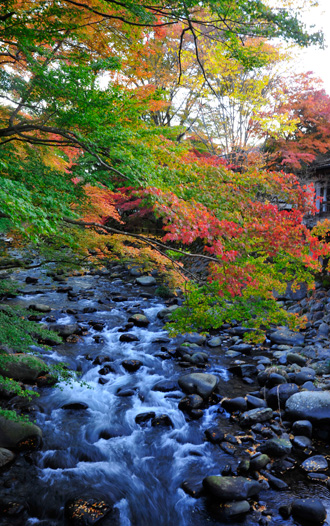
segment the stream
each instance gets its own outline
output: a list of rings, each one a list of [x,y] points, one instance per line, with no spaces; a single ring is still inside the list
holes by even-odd
[[[240,429],[217,403],[206,408],[201,419],[193,420],[178,408],[179,401],[184,396],[177,382],[179,377],[195,368],[182,369],[175,360],[169,358],[168,352],[183,341],[183,337],[170,340],[156,314],[166,306],[162,299],[154,295],[152,287],[142,288],[118,269],[120,277],[99,274],[68,277],[64,283],[55,282],[43,271],[20,271],[15,278],[23,282],[28,275],[38,277],[38,285],[26,285],[23,294],[7,302],[27,306],[37,302],[52,307],[51,315],[58,325],[79,324],[83,331],[77,342],[66,342],[41,353],[47,363],[66,362],[71,369],[81,372],[80,379],[70,384],[61,383],[60,388],[40,388],[40,397],[32,401],[32,417],[44,433],[40,450],[20,456],[12,466],[0,475],[2,497],[21,500],[27,503],[27,515],[0,518],[0,526],[59,526],[65,524],[64,509],[66,501],[79,497],[101,499],[113,506],[113,511],[100,522],[105,526],[206,526],[212,524],[226,524],[211,513],[206,497],[194,498],[181,486],[197,487],[207,475],[218,475],[238,462],[236,456],[205,440],[205,430],[217,421],[221,421],[225,431],[233,435]],[[255,525],[263,517],[269,516],[272,524],[294,524],[291,518],[284,522],[277,510],[281,503],[307,490],[306,481],[297,479],[289,492],[268,490],[261,493],[254,510],[240,520],[236,519],[232,524]],[[253,391],[254,386],[245,386],[228,371],[226,360],[218,349],[208,349],[210,365],[204,370],[220,377],[219,389],[224,396],[237,396],[243,389]],[[143,312],[151,322],[147,327],[132,326],[127,319],[136,312]],[[308,488],[308,494],[324,498],[329,507],[329,490],[319,483]],[[143,362],[135,372],[129,372],[123,365],[124,360]],[[119,338],[128,332],[137,341],[123,342]],[[137,424],[136,417],[146,413],[156,414]],[[42,319],[51,329],[49,314]],[[62,286],[71,287],[69,294],[60,290]],[[62,408],[66,404],[79,404],[68,409]],[[265,504],[267,510],[264,514],[260,511]],[[164,414],[168,419],[156,420]]]

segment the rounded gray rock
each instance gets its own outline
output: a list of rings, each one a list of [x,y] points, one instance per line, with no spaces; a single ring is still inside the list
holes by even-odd
[[[226,476],[208,476],[203,481],[203,485],[207,492],[216,497],[222,501],[236,501],[243,500],[256,495],[261,491],[262,487],[257,481],[251,480],[240,476],[236,477]]]
[[[308,420],[312,422],[330,424],[330,392],[326,391],[302,391],[292,395],[286,402],[285,407],[287,418],[294,420]]]
[[[204,399],[209,397],[215,389],[219,381],[219,380],[215,375],[204,373],[192,373],[183,376],[179,378],[178,382],[181,389],[185,392],[189,394],[198,394]]]

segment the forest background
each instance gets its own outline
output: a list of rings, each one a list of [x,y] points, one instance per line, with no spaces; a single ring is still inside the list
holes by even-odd
[[[87,258],[97,264],[109,257],[143,265],[146,270],[158,267],[171,294],[178,286],[185,290],[187,302],[173,313],[168,329],[175,332],[217,329],[226,321],[235,320],[255,328],[254,338],[262,342],[266,330],[275,323],[299,329],[304,320],[283,310],[272,291],[282,292],[290,280],[293,288],[305,281],[312,289],[316,274],[322,270],[320,261],[329,255],[327,220],[310,232],[303,218],[316,212],[312,186],[298,180],[318,155],[330,151],[330,99],[319,80],[311,73],[293,74],[292,63],[298,46],[323,45],[323,34],[306,28],[297,15],[313,7],[313,1],[193,0],[153,3],[107,0],[54,0],[6,1],[0,7],[0,229],[20,247],[36,249],[45,261],[82,265]],[[208,263],[208,282],[198,282],[182,264],[197,257]],[[0,280],[2,297],[14,290],[10,281]],[[2,270],[17,265],[9,258],[2,258]],[[146,232],[136,229],[142,222],[149,227]]]

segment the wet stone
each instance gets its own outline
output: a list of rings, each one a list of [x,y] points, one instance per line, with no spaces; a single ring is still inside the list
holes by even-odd
[[[178,382],[181,389],[185,392],[189,394],[198,394],[205,399],[209,397],[215,389],[217,385],[219,380],[215,375],[203,373],[193,373],[185,375],[179,378]]]
[[[303,524],[308,525],[315,526],[323,524],[327,517],[327,513],[325,507],[320,499],[312,498],[308,498],[304,499],[296,499],[292,504],[292,514],[293,518]]]
[[[37,304],[30,304],[28,307],[28,309],[45,313],[51,312],[51,307],[47,305],[39,303],[35,303]]]
[[[245,478],[240,476],[236,477],[226,476],[208,476],[203,481],[203,485],[207,493],[217,498],[222,501],[237,501],[258,495],[262,488],[260,484],[256,481]]]
[[[221,518],[222,516],[225,520],[229,520],[234,518],[235,517],[248,513],[250,510],[250,506],[249,502],[245,500],[240,500],[242,501],[231,502],[227,502],[220,505],[218,511]]]
[[[302,345],[304,342],[304,335],[300,333],[291,331],[290,330],[286,328],[282,328],[273,332],[269,335],[269,339],[274,343],[278,344],[291,345]]]
[[[152,388],[153,391],[157,391],[165,393],[169,392],[176,391],[178,390],[178,386],[176,381],[168,380],[164,380],[159,382]]]
[[[204,401],[202,397],[198,395],[194,394],[191,394],[181,399],[178,405],[179,409],[183,411],[188,411],[192,409],[199,409],[204,405]]]
[[[139,341],[139,339],[136,335],[129,333],[125,333],[121,335],[119,339],[122,342],[135,342]]]
[[[137,277],[136,281],[139,285],[144,286],[152,286],[157,284],[156,279],[152,276],[143,276],[141,277]]]
[[[266,467],[269,462],[270,462],[270,458],[265,454],[260,454],[256,456],[255,456],[250,459],[250,467],[252,471],[259,471],[265,467]]]
[[[250,354],[253,347],[252,346],[252,345],[241,343],[242,344],[237,344],[230,347],[231,350],[239,352],[243,354]]]
[[[201,481],[192,478],[184,481],[181,485],[181,487],[184,491],[186,493],[192,497],[197,498],[201,497],[204,491],[203,485]]]
[[[328,468],[328,463],[325,457],[324,457],[320,455],[316,455],[311,457],[310,457],[304,461],[301,465],[301,467],[304,471],[316,473],[326,471]]]
[[[224,433],[220,427],[221,426],[212,426],[212,427],[205,430],[205,436],[208,441],[214,444],[220,444],[224,439]]]
[[[107,374],[115,372],[112,366],[110,365],[106,365],[98,371],[98,375],[99,374],[103,376],[107,375]]]
[[[221,442],[220,446],[222,450],[226,453],[230,455],[235,455],[235,454],[237,450],[235,446],[231,443],[227,441],[223,441],[225,442]]]
[[[262,472],[261,474],[266,478],[271,488],[278,490],[283,490],[288,488],[288,485],[282,480],[276,477],[270,473],[266,472]]]
[[[116,393],[117,396],[120,397],[129,397],[134,395],[135,393],[136,392],[132,389],[126,389],[122,388],[124,389],[118,389],[118,391]]]
[[[262,399],[255,396],[251,395],[248,394],[246,397],[247,405],[248,409],[252,409],[261,408],[267,407],[266,401]]]
[[[71,402],[73,403],[68,403],[63,405],[61,408],[65,410],[73,410],[77,411],[82,410],[86,410],[88,409],[88,405],[86,403],[80,402]]]
[[[265,383],[266,387],[269,388],[275,387],[275,386],[287,383],[287,379],[282,375],[277,373],[271,373],[268,377]]]
[[[165,414],[163,414],[156,417],[154,417],[151,421],[151,425],[154,427],[174,427],[173,423],[169,416]]]
[[[241,426],[249,426],[258,423],[264,422],[269,420],[273,417],[273,413],[272,409],[268,408],[257,408],[245,412],[241,415],[240,422]]]
[[[141,368],[143,365],[143,363],[141,361],[137,360],[124,360],[121,364],[124,368],[126,370],[129,372],[134,372]]]
[[[222,345],[222,338],[220,337],[214,337],[209,340],[208,339],[207,345],[211,347],[212,348],[217,347]]]
[[[312,447],[312,441],[309,437],[296,435],[293,440],[293,442],[292,442],[295,447],[300,449],[304,449]]]
[[[137,313],[135,314],[133,314],[128,320],[128,322],[132,322],[135,325],[139,327],[146,327],[150,324],[150,320],[143,314]]]
[[[271,456],[272,457],[281,457],[290,454],[292,447],[290,440],[285,438],[271,438],[263,444],[258,447],[258,450]]]
[[[136,416],[135,418],[135,422],[140,425],[144,425],[148,423],[148,422],[156,417],[155,412],[144,412],[146,413],[141,413]]]
[[[312,435],[312,425],[310,421],[306,420],[299,420],[295,422],[294,422],[292,426],[292,433],[295,435],[302,435],[310,438]]]
[[[288,353],[286,357],[287,358],[287,362],[291,364],[296,364],[300,366],[304,366],[306,363],[306,358],[297,353]]]
[[[299,391],[297,385],[293,383],[288,383],[286,384],[282,384],[274,387],[268,391],[266,396],[267,404],[273,409],[284,408],[287,400],[293,395]]]
[[[221,401],[221,405],[226,411],[230,412],[241,411],[245,411],[247,408],[247,402],[245,398],[241,397],[235,397],[237,398],[228,399],[224,399]]]
[[[285,406],[287,418],[294,420],[307,420],[317,423],[330,424],[330,393],[325,391],[302,391],[292,395],[287,401]]]

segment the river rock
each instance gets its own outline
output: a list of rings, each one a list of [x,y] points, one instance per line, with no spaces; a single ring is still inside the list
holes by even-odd
[[[119,341],[124,342],[129,342],[127,343],[139,341],[139,339],[135,334],[129,333],[125,333],[120,336]]]
[[[236,365],[236,364],[229,367],[228,370],[234,374],[235,374],[241,377],[251,377],[257,374],[258,370],[255,364],[240,364]]]
[[[143,276],[141,277],[137,277],[136,280],[137,283],[142,286],[152,286],[157,284],[156,279],[152,276]]]
[[[196,394],[191,394],[181,399],[178,405],[179,409],[183,411],[189,411],[192,409],[199,409],[204,405],[204,401],[202,397]]]
[[[44,304],[38,303],[34,304],[30,304],[28,307],[29,310],[32,310],[44,313],[47,313],[51,311],[52,310],[50,306]]]
[[[292,515],[294,519],[304,524],[304,525],[317,526],[323,524],[327,517],[327,513],[325,508],[321,500],[316,498],[308,498],[304,499],[296,499],[292,504]]]
[[[300,333],[291,331],[287,328],[283,328],[275,331],[269,334],[269,338],[272,342],[277,344],[292,345],[302,345],[304,342],[304,335]]]
[[[285,407],[287,417],[292,420],[308,420],[314,423],[314,422],[318,424],[323,423],[330,424],[330,393],[327,391],[302,391],[292,395],[287,401]]]
[[[150,320],[143,314],[136,313],[129,317],[128,322],[133,322],[134,324],[135,325],[139,327],[146,327],[150,324]]]
[[[165,414],[162,414],[158,416],[153,418],[152,417],[151,424],[154,427],[174,427],[174,425],[172,421],[169,416]]]
[[[301,467],[304,471],[316,473],[326,471],[328,468],[328,463],[325,457],[324,457],[320,455],[316,455],[306,459],[301,465]]]
[[[0,367],[0,374],[18,381],[31,382],[35,381],[37,377],[44,374],[48,372],[49,370],[48,366],[40,359],[32,355],[24,354],[12,354],[9,359],[2,359]]]
[[[208,493],[222,501],[240,501],[256,495],[261,491],[262,487],[257,481],[251,480],[240,476],[236,477],[228,476],[209,476],[203,479],[203,486]]]
[[[157,313],[157,317],[162,320],[169,317],[173,312],[179,308],[179,306],[177,305],[173,305],[171,306],[170,306],[161,310]]]
[[[293,438],[293,444],[296,448],[303,449],[310,448],[312,445],[312,441],[309,437],[297,435]]]
[[[66,502],[65,507],[65,515],[71,526],[91,526],[98,523],[107,515],[112,511],[112,506],[101,500],[93,498],[75,498]]]
[[[288,488],[288,486],[284,481],[265,471],[262,471],[261,473],[267,480],[271,488],[278,490],[283,490]]]
[[[210,346],[212,348],[221,346],[222,342],[222,338],[220,337],[213,337],[207,342],[208,346]]]
[[[246,397],[247,405],[248,409],[252,409],[268,407],[266,401],[262,399],[252,395],[248,394]]]
[[[293,395],[299,391],[297,385],[293,383],[288,383],[286,384],[282,384],[274,387],[267,392],[266,397],[267,404],[273,409],[284,408],[287,400]]]
[[[224,433],[222,429],[221,430],[220,425],[215,425],[210,428],[206,429],[205,432],[206,439],[210,442],[214,444],[220,444],[224,439]]]
[[[0,415],[0,447],[14,449],[24,449],[25,446],[31,449],[35,449],[40,445],[42,434],[41,428],[30,422],[15,421]]]
[[[240,344],[236,344],[230,347],[231,350],[239,352],[245,354],[250,354],[251,351],[253,347],[249,344],[242,343]]]
[[[272,409],[268,408],[255,408],[257,409],[252,409],[243,413],[241,416],[240,420],[240,424],[243,426],[249,426],[260,422],[264,422],[269,420],[273,417],[273,413]]]
[[[300,366],[304,366],[306,363],[306,358],[301,355],[297,353],[291,352],[291,353],[289,352],[286,356],[287,362],[290,364],[296,364]]]
[[[217,511],[222,519],[229,520],[235,517],[248,513],[250,510],[250,505],[248,501],[244,500],[239,501],[227,502],[220,505],[219,509],[215,511]]]
[[[247,408],[247,402],[245,398],[241,397],[237,397],[235,398],[231,398],[233,399],[226,398],[221,401],[221,405],[226,411],[230,412],[241,411],[245,411]]]
[[[74,411],[82,410],[86,410],[88,409],[88,405],[86,403],[82,402],[71,402],[73,403],[68,403],[63,405],[61,408],[65,410],[76,410]]]
[[[66,338],[74,334],[76,334],[80,332],[80,328],[78,324],[74,323],[75,324],[66,324],[68,325],[60,324],[53,324],[48,328],[56,332],[61,336],[65,338]]]
[[[219,380],[215,375],[204,373],[192,373],[183,376],[179,378],[178,382],[181,389],[185,392],[189,394],[198,394],[205,399],[209,397],[215,389],[218,384]]]
[[[292,445],[289,439],[285,438],[273,438],[268,440],[263,444],[258,447],[258,450],[269,455],[273,457],[282,457],[290,453],[292,449]]]
[[[155,418],[155,412],[144,412],[146,413],[141,413],[135,416],[135,422],[140,425],[144,425],[151,420]]]
[[[138,370],[139,368],[143,366],[143,364],[141,361],[137,360],[124,360],[121,364],[124,368],[126,370],[129,372],[134,372]]]
[[[8,464],[15,458],[15,454],[11,451],[7,449],[3,448],[0,448],[0,468],[2,468]]]
[[[302,435],[310,438],[312,435],[312,425],[310,421],[306,420],[297,420],[299,421],[294,422],[292,426],[292,433],[295,435]]]
[[[259,471],[265,467],[266,467],[270,460],[269,456],[265,454],[258,454],[258,455],[251,458],[250,461],[250,469],[253,471]]]

